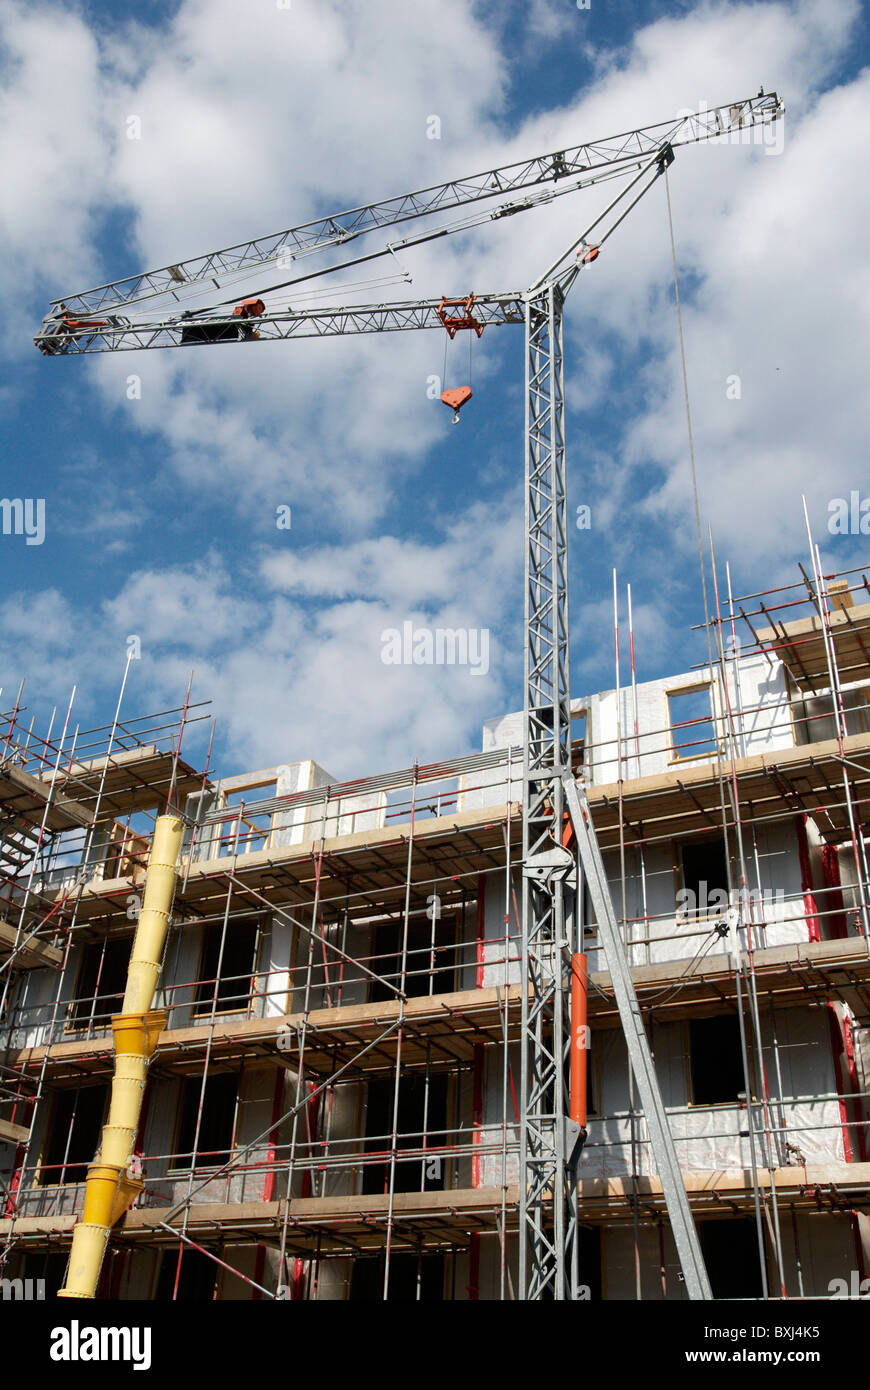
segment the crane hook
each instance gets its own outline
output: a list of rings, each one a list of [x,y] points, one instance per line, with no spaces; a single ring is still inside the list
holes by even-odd
[[[460,387],[448,389],[442,392],[441,399],[444,404],[453,409],[453,424],[459,424],[459,412],[464,404],[473,397],[472,389],[468,384]]]

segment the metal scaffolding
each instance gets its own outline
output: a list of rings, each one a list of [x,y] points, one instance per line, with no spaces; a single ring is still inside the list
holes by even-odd
[[[430,1256],[441,1260],[445,1296],[520,1296],[519,1245],[528,1215],[522,1173],[523,1093],[537,1105],[532,1151],[541,1171],[567,1133],[549,1096],[565,1083],[564,949],[581,922],[566,878],[556,951],[542,935],[551,1013],[535,1017],[534,994],[524,988],[520,906],[535,852],[520,836],[526,775],[519,746],[295,792],[204,775],[179,760],[179,732],[194,706],[138,722],[138,739],[108,728],[49,749],[29,733],[27,773],[43,788],[42,804],[16,803],[57,842],[6,878],[4,915],[25,901],[28,931],[59,960],[12,961],[3,1017],[2,1115],[22,1130],[5,1193],[5,1266],[28,1252],[65,1250],[88,1161],[69,1157],[78,1100],[59,1112],[56,1102],[110,1076],[108,949],[133,931],[127,912],[147,855],[147,820],[164,806],[171,785],[188,827],[163,975],[168,1026],[158,1045],[138,1148],[147,1188],[112,1236],[104,1293],[155,1284],[159,1263],[164,1296],[186,1297],[187,1266],[204,1259],[228,1293],[237,1278],[252,1297],[360,1297],[355,1267],[376,1264],[378,1298],[407,1286],[426,1297]],[[779,1073],[778,1007],[835,1009],[858,1031],[870,1022],[864,808],[870,799],[870,728],[854,691],[870,681],[858,660],[870,614],[844,597],[843,576],[760,597],[771,627],[756,626],[752,596],[719,604],[714,615],[715,665],[701,670],[715,690],[716,749],[707,762],[694,755],[706,728],[639,725],[633,678],[616,740],[588,723],[582,743],[569,735],[581,704],[559,703],[562,757],[588,773],[586,792],[616,902],[622,872],[640,886],[619,920],[643,1025],[728,1008],[742,1018],[747,1084],[742,1107],[752,1160],[750,1180],[699,1180],[680,1129],[675,1145],[694,1215],[755,1214],[768,1297],[801,1295],[790,1253],[801,1212],[867,1210],[865,1088],[842,1052],[834,1084],[810,1096],[790,1093]],[[648,1104],[607,1114],[616,1137],[592,1123],[574,1188],[565,1192],[564,1250],[589,1223],[644,1235],[651,1221],[667,1231],[665,1192],[649,1159]],[[736,951],[711,918],[662,912],[647,897],[654,850],[677,834],[691,843],[717,829],[725,836],[734,873]],[[765,895],[758,840],[767,825],[799,826],[808,816],[818,829],[827,875],[772,903]],[[735,683],[739,661],[769,660],[796,672],[787,703],[769,726],[781,737],[762,757],[746,746],[757,711]],[[595,1037],[621,1027],[613,973],[592,967],[588,1013]],[[520,1072],[527,1028],[538,1027],[550,1070],[524,1093]],[[583,1171],[631,1141],[631,1173],[599,1190]],[[535,1215],[556,1260],[557,1189],[541,1183]],[[676,772],[644,777],[644,759],[675,746],[689,750]],[[227,1077],[228,1126],[216,1136],[210,1120],[215,1082]],[[23,736],[12,735],[2,769],[19,797]],[[559,790],[538,800],[542,825],[563,827]],[[820,1169],[806,1155],[837,1141],[846,1161]],[[828,653],[806,705],[804,671],[825,641]],[[85,995],[78,990],[83,949],[99,959]],[[250,925],[251,960],[239,966],[233,936]],[[562,1275],[573,1297],[586,1270],[571,1257]],[[586,950],[601,949],[600,922],[585,916]],[[6,842],[21,843],[11,804],[5,811]],[[741,621],[753,640],[741,650],[728,640]],[[804,946],[775,945],[783,921]],[[727,1124],[711,1125],[708,1142],[727,1142]],[[60,1112],[69,1131],[47,1148]],[[642,1293],[652,1277],[639,1250]],[[836,679],[842,649],[851,679]],[[668,1107],[671,1124],[692,1112]],[[541,741],[553,731],[539,714]]]

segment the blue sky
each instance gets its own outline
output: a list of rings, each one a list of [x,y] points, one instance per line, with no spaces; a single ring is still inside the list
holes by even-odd
[[[51,298],[355,204],[766,89],[780,91],[788,110],[782,149],[704,147],[680,151],[670,176],[684,307],[702,508],[740,592],[794,579],[805,554],[801,492],[829,569],[862,564],[867,539],[827,533],[829,499],[870,488],[866,465],[867,257],[867,14],[851,1],[703,5],[560,0],[409,7],[400,0],[187,0],[137,5],[133,21],[108,4],[58,5],[0,0],[0,147],[15,197],[0,222],[6,299],[0,424],[6,497],[45,498],[46,534],[41,546],[1,535],[0,679],[7,708],[22,676],[37,728],[77,683],[74,719],[87,727],[110,719],[131,633],[142,639],[125,700],[128,715],[179,703],[192,668],[195,697],[214,701],[217,763],[227,773],[314,756],[340,779],[477,748],[481,719],[521,704],[522,330],[494,329],[473,347],[473,397],[456,429],[426,383],[443,369],[444,340],[432,334],[44,360],[30,342]],[[611,569],[632,585],[641,680],[703,660],[701,639],[685,639],[701,608],[663,187],[656,186],[573,291],[566,323],[570,505],[590,504],[593,527],[571,535],[574,692],[612,686]],[[600,189],[403,256],[414,280],[353,289],[360,301],[524,288],[601,207]],[[490,670],[383,665],[380,633],[405,621],[489,630]],[[448,356],[448,386],[467,377],[467,342],[458,338]],[[277,506],[292,507],[290,531],[275,527]],[[441,139],[425,137],[430,115],[440,117]],[[127,139],[129,116],[140,117],[141,139]],[[140,378],[141,398],[127,399],[129,375]],[[742,395],[729,399],[725,382],[737,374]],[[355,279],[388,276],[378,262]]]

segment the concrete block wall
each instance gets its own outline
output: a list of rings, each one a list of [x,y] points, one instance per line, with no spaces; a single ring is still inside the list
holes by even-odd
[[[317,833],[320,827],[313,824],[313,819],[320,820],[319,808],[302,805],[276,811],[272,818],[271,844],[276,847],[287,846],[305,841]],[[335,783],[336,779],[311,759],[278,766],[276,778],[276,793],[279,797],[323,787]]]
[[[635,698],[630,686],[621,688],[618,707],[615,689],[572,699],[572,714],[586,711],[586,779],[596,786],[618,781],[620,769],[617,753],[617,715],[620,723],[621,771],[624,779],[660,775],[679,767],[698,766],[710,758],[675,758],[671,747],[668,693],[705,683],[709,678],[708,669],[675,674],[658,680],[639,683],[636,691],[638,737],[635,741]],[[738,733],[738,756],[752,756],[775,748],[791,747],[795,743],[787,676],[782,663],[761,656],[741,658],[736,673],[732,663],[728,672],[728,696]],[[523,744],[523,713],[514,711],[484,721],[482,751]],[[713,683],[716,713],[722,714],[717,678]]]
[[[783,1009],[762,1020],[762,1042],[771,1090],[776,1097],[776,1115],[784,1123],[789,1141],[801,1150],[808,1164],[845,1163],[844,1136],[828,1019],[824,1010]],[[746,1108],[736,1101],[710,1107],[691,1103],[687,1023],[655,1024],[652,1039],[658,1078],[674,1132],[680,1166],[693,1171],[720,1170],[749,1171],[751,1164]],[[631,1158],[627,1051],[620,1031],[593,1029],[593,1092],[599,1117],[590,1118],[589,1135],[581,1163],[582,1176],[597,1177],[631,1173]],[[654,1174],[647,1144],[640,1145],[640,1173]],[[787,1162],[786,1153],[771,1148],[773,1163]],[[776,1031],[777,1057],[773,1053],[773,1027]],[[756,1128],[762,1119],[756,1107]],[[641,1121],[639,1135],[646,1133]]]
[[[653,843],[643,848],[628,846],[625,853],[625,895],[630,947],[630,963],[634,966],[690,958],[706,944],[723,911],[709,884],[710,908],[698,913],[681,911],[678,895],[682,887],[680,839]],[[752,921],[752,944],[754,948],[808,941],[809,934],[802,888],[800,855],[795,820],[791,817],[760,825],[744,846],[751,888],[744,915]],[[622,882],[618,849],[604,851],[605,867],[617,916],[622,917]],[[593,931],[586,936],[591,971],[606,968]],[[732,860],[733,901],[738,901],[739,865]],[[747,926],[740,930],[740,945],[746,950],[749,932]],[[725,945],[713,947],[717,953],[725,949]]]
[[[619,698],[620,742],[623,778],[661,775],[675,769],[703,765],[710,757],[675,757],[670,734],[669,694],[709,681],[708,668],[673,675],[637,685],[637,741],[634,734],[635,718],[634,696],[630,687],[621,688]],[[776,661],[771,668],[764,657],[741,658],[736,675],[733,666],[728,671],[728,696],[736,726],[738,756],[750,756],[795,744],[785,667]],[[587,761],[590,781],[596,785],[617,782],[620,772],[617,751],[617,701],[615,689],[572,701],[572,709],[587,709]],[[712,688],[716,716],[723,715],[718,679],[714,679]]]

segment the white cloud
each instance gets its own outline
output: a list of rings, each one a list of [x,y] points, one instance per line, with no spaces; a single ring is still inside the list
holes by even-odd
[[[65,284],[69,277],[87,276],[93,268],[90,246],[97,220],[106,204],[107,130],[104,119],[97,38],[76,15],[50,4],[36,10],[12,0],[0,0],[0,29],[6,50],[0,93],[0,159],[6,192],[0,213],[0,242],[4,251],[4,281],[20,295],[39,283],[43,290],[52,281]]]
[[[141,654],[133,663],[127,706],[141,709],[179,706],[191,671],[195,672],[194,697],[212,699],[227,755],[240,769],[313,756],[341,778],[372,771],[387,762],[399,766],[477,746],[480,722],[503,705],[516,674],[513,652],[520,592],[507,558],[521,543],[513,505],[494,504],[454,523],[443,538],[414,546],[389,537],[378,547],[363,541],[343,554],[330,547],[309,550],[298,563],[289,556],[262,551],[254,592],[242,573],[214,552],[191,564],[136,571],[95,609],[70,603],[58,590],[11,597],[0,609],[0,620],[35,686],[79,681],[78,703],[85,712],[96,709],[104,679],[122,671],[129,637],[138,636]],[[407,622],[415,627],[486,630],[488,669],[474,677],[470,666],[481,665],[479,644],[467,664],[385,665],[383,632]]]
[[[683,203],[679,225],[689,223],[689,242],[696,248],[688,264],[702,279],[684,314],[696,443],[703,506],[732,557],[750,565],[760,544],[770,560],[781,558],[803,542],[799,494],[806,492],[818,517],[832,494],[861,484],[866,472],[866,427],[859,409],[870,352],[870,278],[864,233],[870,205],[865,182],[852,176],[866,145],[870,74],[821,98],[811,113],[788,128],[784,155],[759,162],[757,178],[744,181],[744,197],[714,223],[709,247],[701,251],[697,214]],[[633,465],[652,461],[666,468],[665,482],[647,499],[644,508],[662,518],[686,515],[687,471],[674,464],[685,452],[686,427],[673,350],[668,358],[667,377],[673,385],[664,392],[651,382],[646,413],[632,430],[625,458]]]
[[[858,13],[854,2],[704,6],[640,29],[626,49],[600,55],[598,82],[564,107],[530,117],[509,141],[495,128],[506,77],[497,31],[476,20],[467,5],[448,0],[434,26],[426,11],[392,2],[361,10],[300,0],[291,8],[186,0],[160,39],[140,27],[106,45],[110,75],[97,73],[95,40],[72,15],[59,28],[80,54],[83,76],[65,139],[60,193],[27,200],[19,250],[52,227],[50,270],[66,286],[87,249],[91,210],[112,194],[130,209],[138,264],[158,264],[360,200],[607,131],[756,90],[756,73],[784,88],[790,104],[785,155],[773,159],[743,148],[682,149],[671,177],[681,263],[700,283],[686,313],[700,457],[740,453],[761,464],[770,495],[814,475],[821,420],[848,477],[856,436],[848,410],[866,331],[860,307],[867,271],[858,231],[867,216],[865,186],[851,175],[864,148],[867,103],[860,82],[815,102]],[[204,488],[242,515],[264,517],[282,501],[349,532],[371,527],[386,510],[394,489],[444,433],[446,420],[424,391],[442,351],[429,335],[377,339],[102,358],[91,369],[103,395],[132,425],[164,436],[186,500]],[[623,349],[646,343],[645,412],[628,437],[622,463],[654,462],[668,474],[660,493],[643,504],[660,513],[685,504],[684,455],[662,201],[658,188],[629,220],[576,291],[570,314],[569,398],[588,406],[614,395],[636,409],[639,397],[621,377]],[[497,288],[526,284],[613,191],[606,189],[402,258],[415,269],[415,287],[389,287],[372,297],[402,297],[466,283]],[[32,136],[21,128],[34,103],[46,27],[8,0],[2,13],[32,76],[13,83],[12,135],[23,159],[56,144],[40,123]],[[757,541],[723,491],[742,474],[733,466],[717,470],[709,500],[727,544]],[[584,43],[584,27],[542,0],[529,12],[527,28],[559,27],[565,45]],[[739,409],[726,409],[722,377],[740,369],[747,388]],[[809,393],[798,361],[823,341]],[[142,401],[126,402],[123,385],[131,369],[142,374]],[[792,348],[778,381],[767,379],[780,342]],[[441,116],[442,139],[426,140],[426,117]],[[142,121],[142,139],[125,139],[130,114]],[[752,386],[767,402],[761,414],[750,401]],[[487,341],[478,347],[481,373],[492,350]],[[87,174],[74,193],[68,169]],[[342,295],[326,280],[324,299]],[[794,472],[792,442],[803,460]]]
[[[500,608],[504,591],[517,569],[515,562],[522,543],[519,520],[520,490],[508,500],[474,504],[449,527],[444,542],[434,545],[387,535],[336,546],[274,552],[263,556],[260,569],[265,580],[273,587],[289,594],[343,599],[376,596],[398,611],[440,605],[462,594],[471,608],[485,616],[486,608]]]

